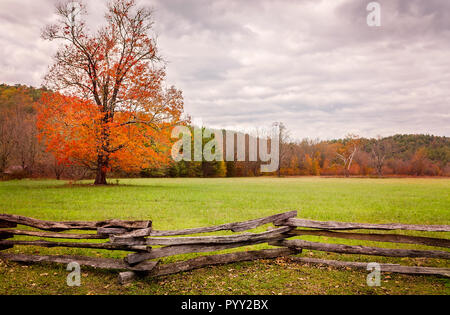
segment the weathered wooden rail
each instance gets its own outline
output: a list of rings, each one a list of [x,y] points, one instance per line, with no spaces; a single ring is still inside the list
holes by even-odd
[[[450,239],[445,239],[394,234],[378,234],[344,232],[348,230],[412,230],[426,232],[450,232],[450,225],[365,224],[361,223],[327,222],[297,219],[297,211],[292,211],[258,219],[212,226],[179,230],[163,231],[153,230],[151,221],[134,221],[110,220],[93,222],[89,221],[70,221],[62,222],[44,221],[16,215],[0,214],[0,250],[4,250],[17,246],[61,247],[127,251],[132,252],[122,259],[59,255],[30,255],[0,252],[0,259],[29,263],[64,263],[77,262],[82,265],[105,269],[121,270],[119,280],[123,283],[142,275],[149,276],[160,276],[194,269],[206,266],[259,259],[267,259],[298,254],[304,249],[349,254],[386,256],[391,257],[423,257],[443,259],[450,259],[450,251],[440,250],[397,249],[322,243],[305,241],[297,238],[305,235],[322,236],[336,238],[423,245],[450,249]],[[258,244],[267,243],[281,248],[237,252],[205,256],[168,264],[160,264],[158,258],[190,253],[212,252]],[[413,267],[388,264],[381,264],[382,271],[412,274],[428,274],[450,277],[450,268]],[[362,268],[368,264],[351,262],[314,259],[303,257],[291,257],[293,261],[311,264],[321,264]],[[264,232],[226,235],[186,236],[187,235],[208,233],[221,231],[244,232],[271,223],[277,227]],[[45,238],[37,240],[17,240],[15,236],[36,237]],[[41,230],[17,229],[18,224]],[[60,239],[53,242],[45,239]],[[87,240],[97,240],[94,244]]]

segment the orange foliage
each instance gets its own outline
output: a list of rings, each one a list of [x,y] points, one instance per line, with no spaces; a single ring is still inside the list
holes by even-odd
[[[84,21],[85,8],[82,4],[80,13],[74,19],[71,8],[63,4],[57,5],[58,13],[62,19],[55,25],[49,25],[43,33],[44,39],[64,41],[65,45],[60,47],[54,59],[54,63],[46,77],[46,84],[52,89],[61,93],[44,95],[39,108],[39,130],[50,151],[54,153],[61,163],[78,163],[98,173],[94,184],[106,184],[106,172],[112,168],[119,167],[127,172],[168,162],[169,134],[169,127],[182,123],[183,101],[181,92],[173,87],[165,88],[165,68],[156,66],[162,59],[157,50],[156,43],[149,35],[153,26],[152,10],[144,7],[138,7],[135,0],[110,0],[106,17],[106,24],[97,32],[91,35]]]
[[[73,164],[84,166],[92,170],[96,170],[98,166],[98,156],[108,156],[107,171],[117,168],[126,171],[135,171],[168,163],[171,144],[170,132],[172,124],[180,122],[180,117],[183,107],[173,99],[172,106],[166,107],[166,113],[170,113],[174,119],[165,121],[161,120],[156,125],[154,117],[150,112],[134,112],[126,108],[116,113],[112,118],[105,120],[105,114],[100,107],[91,101],[72,96],[68,96],[57,93],[45,93],[37,106],[37,125],[39,132],[39,138],[46,146],[48,151],[54,153],[59,163],[68,165]],[[109,137],[104,137],[105,129]]]

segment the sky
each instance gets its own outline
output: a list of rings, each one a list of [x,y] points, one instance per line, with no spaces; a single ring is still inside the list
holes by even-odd
[[[212,127],[248,131],[270,128],[273,122],[280,121],[284,123],[293,139],[326,139],[339,138],[351,133],[366,137],[386,136],[401,133],[419,133],[450,136],[450,0],[379,0],[381,11],[381,26],[372,28],[367,24],[368,0],[139,0],[138,4],[154,8],[154,30],[162,56],[167,60],[168,84],[183,90],[186,112],[192,116],[194,123]],[[44,41],[40,36],[43,27],[55,21],[55,0],[0,0],[0,83],[40,86],[58,47],[57,43]],[[107,0],[86,1],[90,15],[87,21],[93,31],[102,24]]]

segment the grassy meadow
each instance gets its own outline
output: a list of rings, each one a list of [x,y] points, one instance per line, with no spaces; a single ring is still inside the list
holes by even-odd
[[[375,223],[450,224],[450,179],[427,179],[423,178],[405,179],[319,178],[315,177],[289,178],[262,178],[186,179],[130,179],[110,180],[115,185],[95,187],[86,182],[71,184],[63,181],[31,180],[0,182],[0,212],[18,214],[40,219],[55,220],[153,219],[153,227],[160,230],[198,227],[252,219],[292,210],[298,210],[298,217],[308,219]],[[105,271],[82,267],[82,283],[80,287],[67,287],[66,282],[67,271],[63,265],[24,265],[0,260],[0,294],[450,294],[450,280],[438,277],[383,274],[381,287],[367,287],[366,282],[367,272],[344,269],[310,266],[291,262],[284,259],[278,259],[210,267],[165,277],[141,279],[123,287],[116,283],[117,272]],[[319,258],[391,263],[409,265],[450,267],[447,261],[435,259],[392,258],[330,254],[305,250],[301,255]],[[122,257],[127,253],[95,250],[23,247],[19,250],[34,254],[67,254],[109,257]],[[387,247],[431,249],[431,247],[311,237],[301,237],[306,240],[318,240],[345,244]],[[401,232],[410,235],[424,235],[432,237],[450,237],[450,233]],[[163,259],[163,262],[194,257],[200,254],[194,254]],[[270,247],[264,244],[250,247],[259,249]],[[265,231],[266,225],[253,231]],[[17,247],[7,252],[20,252]]]

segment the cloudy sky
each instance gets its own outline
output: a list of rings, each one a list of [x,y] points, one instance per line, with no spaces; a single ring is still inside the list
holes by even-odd
[[[168,82],[183,90],[186,111],[198,122],[208,126],[247,130],[270,127],[273,121],[283,121],[294,138],[335,138],[350,133],[366,136],[387,135],[399,133],[423,133],[450,136],[450,0],[379,0],[381,7],[381,27],[367,26],[367,0],[140,0],[139,3],[153,7],[160,51],[167,61]],[[0,0],[0,82],[11,84],[17,83],[40,86],[57,46],[40,39],[41,28],[55,19],[54,8],[55,0]],[[90,12],[89,23],[94,30],[102,21],[106,0],[86,1]]]

